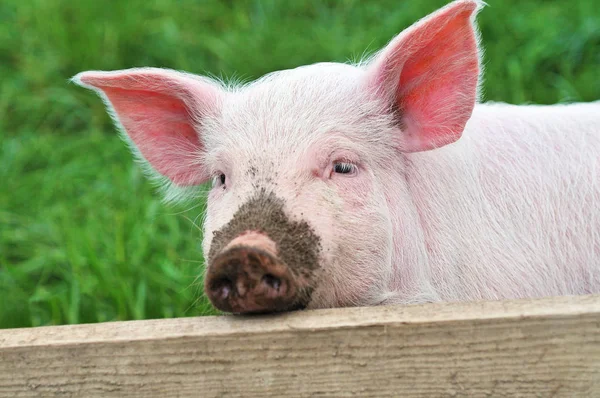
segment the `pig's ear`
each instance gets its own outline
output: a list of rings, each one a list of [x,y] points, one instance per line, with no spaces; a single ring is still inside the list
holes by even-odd
[[[204,117],[216,114],[223,93],[217,85],[196,76],[174,71],[155,68],[138,68],[112,72],[91,71],[79,73],[72,80],[81,86],[95,90],[102,96],[118,127],[122,128],[130,142],[133,150],[150,164],[155,171],[167,178],[174,184],[181,187],[201,184],[209,178],[202,164],[203,147],[200,128]]]
[[[367,68],[369,89],[389,103],[391,109],[397,117],[402,131],[402,137],[398,143],[401,150],[407,152],[414,152],[432,149],[454,142],[460,137],[476,103],[479,77],[479,62],[478,39],[473,20],[481,3],[471,0],[459,0],[448,5],[413,25],[398,35],[376,56]]]

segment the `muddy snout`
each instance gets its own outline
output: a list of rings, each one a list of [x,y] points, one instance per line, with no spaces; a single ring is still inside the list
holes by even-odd
[[[234,242],[213,258],[208,270],[205,281],[206,294],[215,307],[223,311],[237,313],[256,313],[281,311],[294,309],[296,302],[298,288],[288,267],[279,259],[271,245],[264,245],[252,244],[252,239],[244,239],[244,244],[238,244]]]
[[[205,293],[215,307],[225,312],[242,313],[258,313],[288,311],[304,308],[310,304],[312,293],[317,285],[319,264],[319,256],[321,248],[320,239],[308,223],[301,219],[292,219],[284,210],[284,201],[264,189],[260,189],[236,211],[232,219],[220,229],[213,232],[208,257],[208,266],[205,277]]]

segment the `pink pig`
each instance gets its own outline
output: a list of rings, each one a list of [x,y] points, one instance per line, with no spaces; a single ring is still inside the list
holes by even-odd
[[[456,0],[402,32],[370,60],[357,65],[323,63],[272,73],[248,85],[233,88],[210,79],[165,69],[145,68],[111,72],[86,71],[74,77],[75,82],[99,93],[136,154],[167,184],[169,200],[198,189],[198,185],[213,179],[204,227],[203,249],[206,260],[205,292],[218,309],[237,313],[264,312],[311,308],[570,295],[600,292],[600,103],[546,106],[516,106],[504,104],[477,104],[480,69],[480,53],[474,20],[481,3],[473,0]]]

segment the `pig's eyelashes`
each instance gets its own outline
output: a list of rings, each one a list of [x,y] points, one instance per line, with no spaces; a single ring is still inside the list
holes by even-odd
[[[342,174],[350,176],[352,176],[356,174],[358,170],[357,166],[351,163],[345,162],[336,162],[333,166],[333,172],[337,174]]]

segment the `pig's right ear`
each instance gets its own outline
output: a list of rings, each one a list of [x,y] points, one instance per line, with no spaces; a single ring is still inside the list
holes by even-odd
[[[72,80],[79,85],[94,90],[102,96],[118,127],[122,128],[130,142],[133,150],[149,163],[153,169],[179,187],[197,185],[207,181],[209,177],[202,163],[203,146],[200,129],[204,117],[217,113],[223,92],[216,84],[196,76],[170,70],[154,68],[138,68],[112,72],[91,71],[79,73]]]
[[[474,0],[459,0],[453,2],[408,28],[391,41],[375,58],[368,67],[367,82],[369,90],[385,100],[395,115],[402,133],[397,143],[400,150],[406,152],[415,152],[437,148],[456,141],[460,137],[467,122],[471,116],[477,97],[479,70],[479,53],[477,43],[477,36],[474,25],[474,17],[481,3]]]

